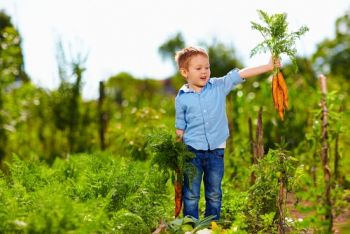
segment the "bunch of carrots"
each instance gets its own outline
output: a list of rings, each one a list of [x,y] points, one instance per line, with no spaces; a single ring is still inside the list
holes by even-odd
[[[284,118],[284,108],[288,109],[289,108],[288,99],[288,89],[282,73],[279,69],[276,74],[273,75],[272,84],[272,95],[275,109],[277,110],[282,121]]]
[[[275,14],[269,15],[265,12],[261,10],[258,10],[259,17],[263,22],[263,24],[259,24],[255,22],[251,22],[253,30],[258,30],[265,39],[260,43],[252,50],[250,55],[252,56],[258,53],[263,52],[269,51],[276,58],[280,58],[282,54],[288,55],[293,65],[295,71],[297,71],[296,56],[295,41],[301,36],[309,30],[306,26],[302,26],[298,31],[294,32],[288,33],[288,24],[286,20],[287,16],[285,13],[281,14]],[[275,109],[277,110],[279,115],[282,121],[284,118],[284,110],[289,108],[289,104],[288,91],[286,83],[283,75],[281,71],[277,67],[274,71],[272,82],[272,95]]]
[[[176,218],[181,213],[182,205],[182,192],[184,180],[185,173],[189,183],[193,180],[197,170],[195,166],[191,163],[188,162],[196,156],[193,153],[188,151],[187,148],[183,142],[176,140],[172,134],[165,130],[158,130],[147,136],[148,140],[147,144],[151,149],[153,153],[152,165],[158,165],[160,170],[165,173],[164,176],[168,178],[170,174],[173,182],[174,182],[175,194],[175,210],[174,214]]]

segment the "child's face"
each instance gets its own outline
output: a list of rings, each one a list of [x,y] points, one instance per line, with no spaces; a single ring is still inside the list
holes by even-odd
[[[210,69],[209,58],[203,55],[196,55],[190,59],[188,66],[188,68],[183,68],[180,70],[181,74],[185,77],[188,83],[191,88],[198,92],[205,86],[208,81],[210,77]]]

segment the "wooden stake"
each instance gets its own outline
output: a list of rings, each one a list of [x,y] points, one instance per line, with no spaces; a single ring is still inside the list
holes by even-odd
[[[337,182],[338,184],[340,176],[339,173],[339,162],[340,158],[339,149],[339,132],[337,132],[335,137],[335,141],[334,158],[334,188]],[[343,105],[341,105],[338,112],[341,113],[343,110]]]
[[[255,152],[254,147],[255,143],[254,142],[253,135],[252,120],[250,116],[248,120],[249,132],[249,140],[250,144],[251,160],[251,164],[253,165],[257,163],[257,160],[254,153]],[[256,177],[254,172],[252,172],[250,178],[250,184],[253,185],[255,183]]]
[[[285,211],[287,196],[286,175],[286,171],[284,170],[282,170],[279,179],[279,188],[277,200],[278,216],[278,234],[284,234],[286,233],[284,225],[285,221],[285,216],[286,212]],[[279,160],[281,165],[283,164],[284,156],[284,152],[283,154],[282,152],[278,154]]]
[[[250,136],[249,136],[251,144],[252,150],[252,164],[257,164],[259,159],[262,159],[264,155],[263,135],[262,116],[262,107],[260,107],[258,114],[257,127],[256,132],[256,136],[255,140],[253,139],[251,119],[249,119],[249,132]],[[256,177],[254,173],[254,171],[251,175],[251,185],[255,183]]]
[[[328,229],[328,233],[332,233],[333,221],[332,209],[331,194],[331,174],[329,166],[328,157],[328,148],[329,150],[328,141],[328,136],[327,132],[328,122],[328,111],[326,103],[327,91],[327,86],[326,77],[322,74],[318,77],[320,77],[321,90],[322,94],[321,104],[322,110],[322,141],[321,158],[323,169],[324,174],[325,192],[325,205],[324,203],[326,210],[325,219],[328,220],[329,224]]]
[[[258,159],[262,159],[264,155],[263,135],[262,117],[262,107],[260,107],[258,115],[257,126],[255,142],[254,146],[255,145],[254,149],[255,149],[254,153],[256,158]]]

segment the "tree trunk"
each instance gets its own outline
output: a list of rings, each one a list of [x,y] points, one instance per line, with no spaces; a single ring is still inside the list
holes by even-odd
[[[100,148],[102,151],[105,150],[106,146],[105,139],[105,135],[107,124],[107,112],[106,114],[103,107],[105,96],[105,90],[103,81],[100,81],[99,86],[99,95],[98,104],[99,122],[99,132],[100,144]]]

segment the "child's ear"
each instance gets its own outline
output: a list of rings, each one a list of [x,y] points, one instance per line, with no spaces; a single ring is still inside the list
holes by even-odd
[[[187,78],[187,70],[184,68],[180,68],[180,72],[183,77],[186,78]]]

